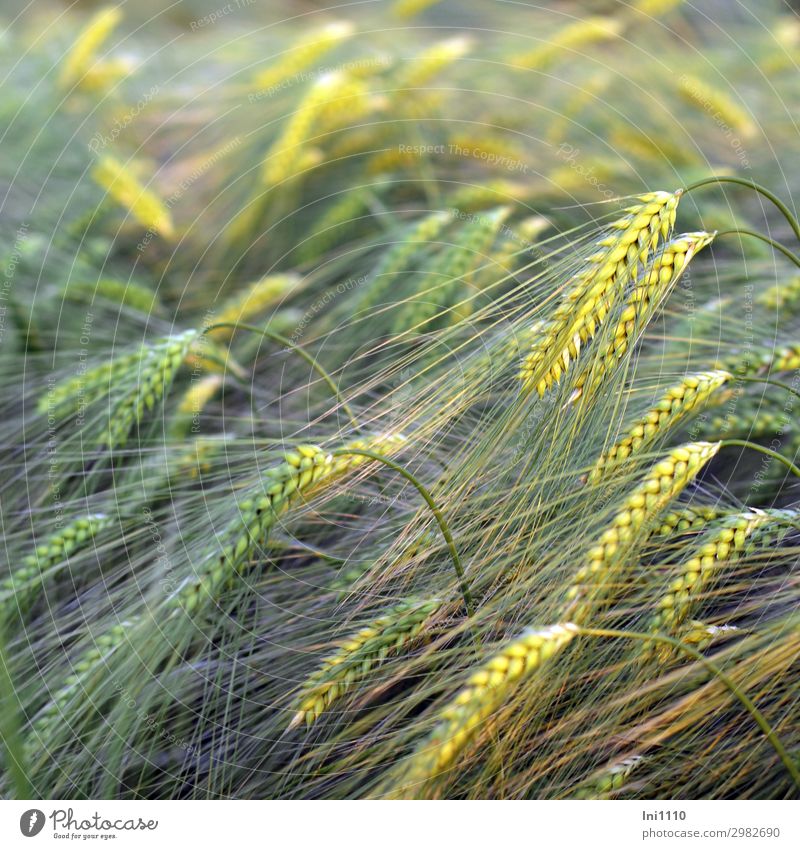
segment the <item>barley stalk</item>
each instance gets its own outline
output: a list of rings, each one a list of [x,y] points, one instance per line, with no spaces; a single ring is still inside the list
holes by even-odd
[[[640,418],[634,424],[623,438],[618,441],[597,460],[588,477],[589,483],[598,483],[610,473],[621,463],[650,445],[683,422],[688,416],[706,403],[711,395],[728,381],[733,379],[729,372],[719,370],[686,375],[680,382],[670,387],[658,402]]]
[[[500,708],[509,695],[525,680],[565,647],[578,634],[578,629],[569,622],[540,630],[529,630],[503,647],[496,655],[469,677],[466,685],[442,711],[430,736],[414,753],[394,783],[395,795],[413,795],[422,790],[424,784],[452,765],[481,730],[481,726]]]
[[[413,643],[426,627],[427,620],[442,605],[439,600],[402,602],[343,641],[338,651],[327,658],[302,686],[296,712],[288,727],[295,727],[303,722],[309,727],[357,682],[364,678],[391,653],[397,652]]]
[[[82,31],[64,59],[59,78],[59,85],[63,88],[82,83],[83,79],[92,68],[98,51],[122,18],[121,8],[109,6],[101,9],[93,16]]]
[[[647,536],[663,511],[716,454],[720,447],[719,443],[694,442],[672,449],[666,458],[655,464],[644,479],[625,500],[622,507],[588,553],[588,562],[576,573],[573,584],[566,593],[563,615],[580,625],[584,623],[591,613],[604,602],[632,550]]]
[[[667,238],[674,224],[675,212],[681,193],[656,192],[640,196],[641,203],[629,208],[626,215],[611,225],[612,233],[598,242],[598,251],[588,258],[589,267],[572,280],[549,321],[544,335],[535,343],[523,364],[520,374],[524,389],[529,391],[535,388],[541,396],[562,377],[579,354],[581,346],[591,340],[630,280],[636,281],[639,268],[662,239]]]
[[[670,240],[654,258],[652,264],[646,271],[641,281],[637,281],[630,290],[622,307],[621,313],[607,343],[603,339],[603,345],[595,359],[576,380],[575,398],[584,393],[596,391],[606,376],[612,373],[616,365],[622,361],[630,346],[647,326],[658,309],[672,291],[688,265],[698,251],[712,242],[715,237],[715,233],[697,232],[684,234]]]
[[[108,196],[125,209],[137,221],[149,231],[167,238],[174,236],[174,227],[169,209],[154,192],[144,187],[131,173],[130,166],[108,155],[103,155],[98,160],[91,172],[92,178],[107,192]]]

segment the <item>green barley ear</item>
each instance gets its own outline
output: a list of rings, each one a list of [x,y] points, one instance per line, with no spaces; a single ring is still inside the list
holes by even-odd
[[[95,63],[95,57],[100,49],[122,18],[121,8],[108,6],[99,10],[90,20],[77,39],[64,59],[59,78],[59,85],[64,89],[76,84],[83,84],[86,77],[91,71]]]
[[[439,600],[402,602],[342,642],[340,649],[325,660],[302,686],[296,712],[289,725],[290,729],[304,722],[309,727],[357,682],[364,678],[391,653],[396,652],[414,643],[425,628],[428,618],[442,606]]]
[[[101,440],[101,444],[110,448],[120,447],[125,444],[133,427],[139,423],[146,411],[152,411],[165,397],[171,384],[175,373],[184,361],[193,343],[200,336],[196,330],[190,330],[144,348],[136,375],[136,385],[118,403],[111,415],[108,428]]]
[[[730,512],[727,508],[704,505],[693,505],[665,513],[660,518],[658,526],[653,532],[653,536],[666,536],[702,530],[711,522],[716,520]]]
[[[317,494],[323,486],[328,486],[342,474],[368,462],[368,458],[358,455],[335,456],[315,445],[302,445],[284,454],[284,462],[265,473],[257,489],[239,502],[236,515],[223,535],[224,547],[222,552],[212,551],[198,570],[171,599],[171,606],[193,612],[208,599],[212,599],[244,569],[259,546],[265,543],[280,515],[297,499]],[[371,450],[380,453],[390,453],[405,445],[405,437],[399,434],[383,434],[370,439],[363,439],[350,443],[348,447]]]
[[[604,340],[595,360],[588,365],[577,379],[572,401],[587,391],[594,392],[599,388],[604,378],[611,373],[649,323],[658,309],[673,290],[681,276],[697,252],[711,243],[717,234],[703,231],[683,234],[671,239],[654,258],[641,280],[634,283],[623,304],[621,313],[610,335],[609,341]]]
[[[644,479],[625,500],[621,509],[588,553],[588,562],[576,573],[573,584],[566,594],[563,615],[580,625],[584,623],[593,610],[604,603],[626,562],[626,558],[647,536],[663,511],[683,490],[718,452],[720,443],[694,442],[672,449],[666,458],[655,464]]]
[[[656,612],[651,619],[651,630],[656,633],[679,635],[681,625],[691,614],[699,598],[715,580],[720,572],[737,559],[752,545],[764,544],[770,532],[774,534],[788,529],[787,521],[796,519],[795,511],[754,511],[731,515],[723,520],[721,527],[709,529],[692,556],[680,565],[678,575],[672,580],[668,592],[659,599]],[[659,646],[655,649],[659,655],[667,657],[672,654],[671,646]]]
[[[662,240],[667,238],[673,227],[678,202],[682,193],[655,192],[640,196],[641,203],[629,208],[626,215],[611,225],[611,233],[597,243],[598,250],[587,260],[590,267],[573,278],[547,324],[545,333],[536,341],[524,362],[519,376],[525,391],[535,390],[542,396],[559,381],[579,354],[582,346],[591,340],[631,280],[636,283],[640,266],[645,264],[650,254]]]
[[[130,308],[149,316],[153,313],[162,313],[162,308],[156,294],[147,287],[132,281],[117,280],[109,278],[102,278],[95,283],[80,281],[70,281],[64,288],[63,296],[68,299],[94,303],[99,299],[117,305]]]
[[[29,608],[48,576],[49,571],[60,564],[69,562],[70,557],[89,544],[99,532],[110,525],[112,520],[104,514],[98,513],[71,522],[38,546],[33,553],[23,558],[22,564],[0,583],[0,597],[3,606],[7,611],[18,610],[23,612]]]
[[[800,275],[796,275],[791,278],[766,290],[758,295],[756,299],[757,303],[766,309],[783,314],[796,314],[800,308]]]
[[[213,323],[228,323],[247,322],[283,301],[300,286],[301,279],[296,273],[278,273],[265,276],[249,285],[244,291],[233,295],[223,303],[218,314],[213,318]],[[230,339],[235,332],[233,328],[220,328],[210,331],[214,338],[222,340]]]
[[[767,375],[774,372],[781,372],[794,371],[800,369],[800,344],[794,344],[771,349],[763,348],[753,352],[748,349],[743,355],[736,353],[729,355],[717,363],[718,367],[725,368],[736,375],[748,376],[753,375]]]
[[[428,8],[440,2],[440,0],[395,0],[392,6],[392,14],[402,19],[409,19],[416,16]]]
[[[530,630],[506,645],[491,659],[469,678],[466,685],[441,712],[436,725],[428,738],[410,758],[400,773],[392,780],[392,795],[413,797],[425,794],[425,784],[453,765],[458,757],[481,731],[481,727],[497,710],[511,693],[563,649],[578,633],[578,628],[568,622],[540,630]]]
[[[593,799],[609,799],[618,795],[623,789],[627,783],[631,773],[641,765],[645,759],[641,756],[636,755],[612,762],[586,781],[581,783],[575,792],[574,798],[586,800]]]
[[[686,418],[703,406],[716,391],[734,377],[728,372],[719,370],[687,375],[678,383],[668,389],[664,396],[633,425],[626,434],[598,459],[588,475],[588,483],[598,483],[616,468],[622,462],[646,448],[684,422]]]
[[[711,116],[732,128],[745,139],[754,137],[757,132],[757,126],[743,108],[729,95],[697,77],[683,74],[678,79],[678,88],[681,95],[686,101],[698,107]]]

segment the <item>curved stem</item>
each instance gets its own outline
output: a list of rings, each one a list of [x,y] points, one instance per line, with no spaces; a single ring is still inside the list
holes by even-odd
[[[700,180],[684,188],[684,194],[706,185],[724,183],[730,183],[750,188],[762,195],[772,202],[784,216],[790,225],[796,237],[800,240],[800,223],[783,201],[770,191],[754,181],[739,177],[728,176],[711,177]]]
[[[800,400],[800,391],[796,390],[784,382],[768,378],[734,375],[734,380],[744,382],[765,384],[778,387],[795,396]]]
[[[743,690],[717,665],[698,651],[677,639],[662,635],[610,629],[586,628],[579,626],[578,633],[588,636],[632,639],[649,642],[658,642],[669,645],[685,653],[700,663],[720,681],[740,702],[751,716],[772,746],[795,784],[800,788],[800,771],[767,720]]]
[[[727,230],[721,231],[717,233],[715,239],[719,238],[726,235],[747,235],[762,241],[781,253],[797,266],[800,267],[800,257],[793,252],[781,243],[766,236],[758,232],[747,229],[734,228]]]
[[[719,442],[720,448],[736,446],[749,448],[779,461],[785,466],[796,476],[800,479],[800,469],[783,455],[773,450],[747,440],[735,439],[728,439]]]
[[[392,469],[414,485],[432,512],[437,522],[448,547],[460,585],[462,595],[467,613],[470,618],[474,615],[474,603],[463,568],[447,523],[426,487],[410,472],[402,466],[382,455],[366,449],[345,448],[332,451],[333,456],[360,455],[380,462]]]
[[[280,344],[302,357],[323,379],[330,388],[340,405],[347,415],[355,429],[359,429],[358,423],[350,407],[342,398],[337,386],[328,372],[303,348],[275,331],[244,323],[230,322],[220,322],[204,327],[202,333],[206,334],[216,329],[225,328],[243,330],[259,334]]]

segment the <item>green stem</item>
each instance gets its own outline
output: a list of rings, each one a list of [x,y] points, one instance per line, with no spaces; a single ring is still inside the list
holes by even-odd
[[[772,746],[795,784],[800,788],[800,771],[767,720],[747,695],[720,667],[696,650],[677,639],[663,635],[620,630],[579,627],[579,633],[588,636],[633,639],[648,642],[658,642],[669,645],[685,653],[700,663],[720,681],[740,702],[751,716]]]
[[[460,585],[462,595],[467,613],[470,618],[474,615],[474,603],[465,574],[450,531],[447,523],[426,487],[407,469],[382,455],[366,449],[344,448],[332,452],[333,456],[360,455],[380,462],[392,469],[414,485],[432,512],[437,522],[448,547]]]
[[[747,235],[762,241],[781,253],[797,266],[800,267],[800,258],[793,252],[781,243],[766,236],[756,231],[745,229],[736,228],[717,232],[715,239],[727,235]]]
[[[747,440],[736,439],[720,440],[720,448],[735,446],[749,448],[779,461],[791,471],[796,476],[800,479],[800,469],[783,455],[773,450]]]
[[[296,353],[306,361],[324,380],[349,418],[354,428],[359,429],[358,423],[349,405],[344,401],[335,383],[329,373],[303,348],[275,331],[244,323],[232,322],[219,322],[208,326],[203,329],[203,335],[217,329],[226,328],[251,332],[259,334],[280,344]]]
[[[774,204],[784,216],[790,225],[796,237],[800,240],[800,223],[783,201],[770,191],[756,182],[743,178],[731,176],[723,176],[721,177],[709,177],[696,182],[684,188],[683,192],[686,194],[696,189],[710,184],[729,183],[740,185],[750,188],[764,196]]]
[[[745,382],[765,384],[778,387],[795,396],[800,400],[800,391],[796,390],[784,382],[768,378],[741,376],[734,374],[734,380]]]

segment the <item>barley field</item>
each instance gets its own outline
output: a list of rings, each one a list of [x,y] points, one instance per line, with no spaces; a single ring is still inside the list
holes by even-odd
[[[590,0],[547,4],[405,0],[344,5],[264,0],[27,4],[13,0],[0,10],[0,451],[0,793],[4,798],[225,799],[794,799],[800,790],[800,250],[797,101],[800,94],[800,16],[778,0]]]

